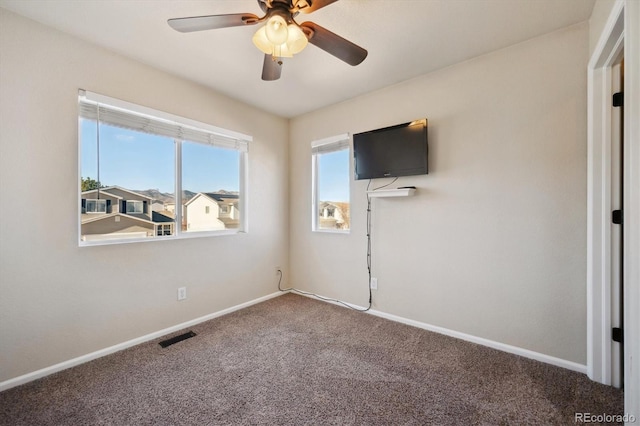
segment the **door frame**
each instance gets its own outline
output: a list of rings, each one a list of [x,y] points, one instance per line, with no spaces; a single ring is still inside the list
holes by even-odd
[[[640,416],[640,371],[631,367],[640,360],[640,277],[640,189],[640,94],[640,2],[632,0],[618,0],[614,5],[588,65],[588,109],[587,244],[587,374],[591,379],[608,385],[612,383],[611,370],[611,236],[611,70],[612,66],[622,52],[625,58],[624,159],[624,264],[623,273],[625,285],[624,291],[625,389],[625,412],[636,416]]]

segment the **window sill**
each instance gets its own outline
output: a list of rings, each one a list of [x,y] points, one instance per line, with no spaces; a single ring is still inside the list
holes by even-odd
[[[312,232],[319,233],[338,234],[350,234],[350,230],[326,229],[312,229]]]
[[[197,238],[214,237],[228,235],[244,234],[246,232],[234,229],[232,230],[206,231],[189,233],[187,232],[177,235],[165,236],[158,236],[143,238],[131,238],[111,239],[87,241],[79,241],[79,247],[101,246],[108,245],[117,245],[135,243],[147,243],[157,241],[166,241],[181,240]]]

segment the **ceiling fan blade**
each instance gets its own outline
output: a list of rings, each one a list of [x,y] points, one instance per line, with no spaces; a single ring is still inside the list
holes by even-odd
[[[241,13],[237,14],[214,15],[193,17],[178,18],[170,19],[167,22],[172,28],[180,32],[190,32],[239,26],[249,25],[253,25],[260,21],[258,16],[248,13]]]
[[[339,0],[306,0],[307,6],[298,8],[298,11],[302,13],[308,14],[335,2]],[[305,3],[305,1],[301,1],[297,4]]]
[[[364,49],[328,30],[312,22],[305,22],[300,25],[308,36],[310,43],[314,45],[347,63],[353,66],[360,64],[367,56],[368,52]]]
[[[262,80],[267,81],[272,81],[280,79],[282,68],[282,62],[281,58],[274,58],[269,54],[265,54],[264,57],[263,67],[262,74]]]

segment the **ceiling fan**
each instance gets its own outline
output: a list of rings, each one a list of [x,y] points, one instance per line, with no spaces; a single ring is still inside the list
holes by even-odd
[[[255,25],[259,23],[266,22],[253,36],[253,41],[257,48],[265,53],[262,74],[262,79],[266,81],[276,80],[280,78],[282,69],[282,57],[290,57],[300,52],[309,42],[332,55],[353,66],[360,64],[368,54],[366,50],[330,31],[312,22],[296,23],[294,19],[299,13],[309,14],[339,0],[257,0],[260,7],[266,15],[259,17],[250,13],[240,13],[179,18],[169,19],[168,24],[174,29],[180,32],[190,32],[231,27]]]

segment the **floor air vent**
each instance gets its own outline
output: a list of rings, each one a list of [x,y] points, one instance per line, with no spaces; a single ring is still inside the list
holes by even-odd
[[[182,334],[166,340],[159,342],[159,345],[163,348],[165,348],[169,346],[179,342],[190,338],[195,336],[197,335],[193,331],[189,331],[189,332]]]

